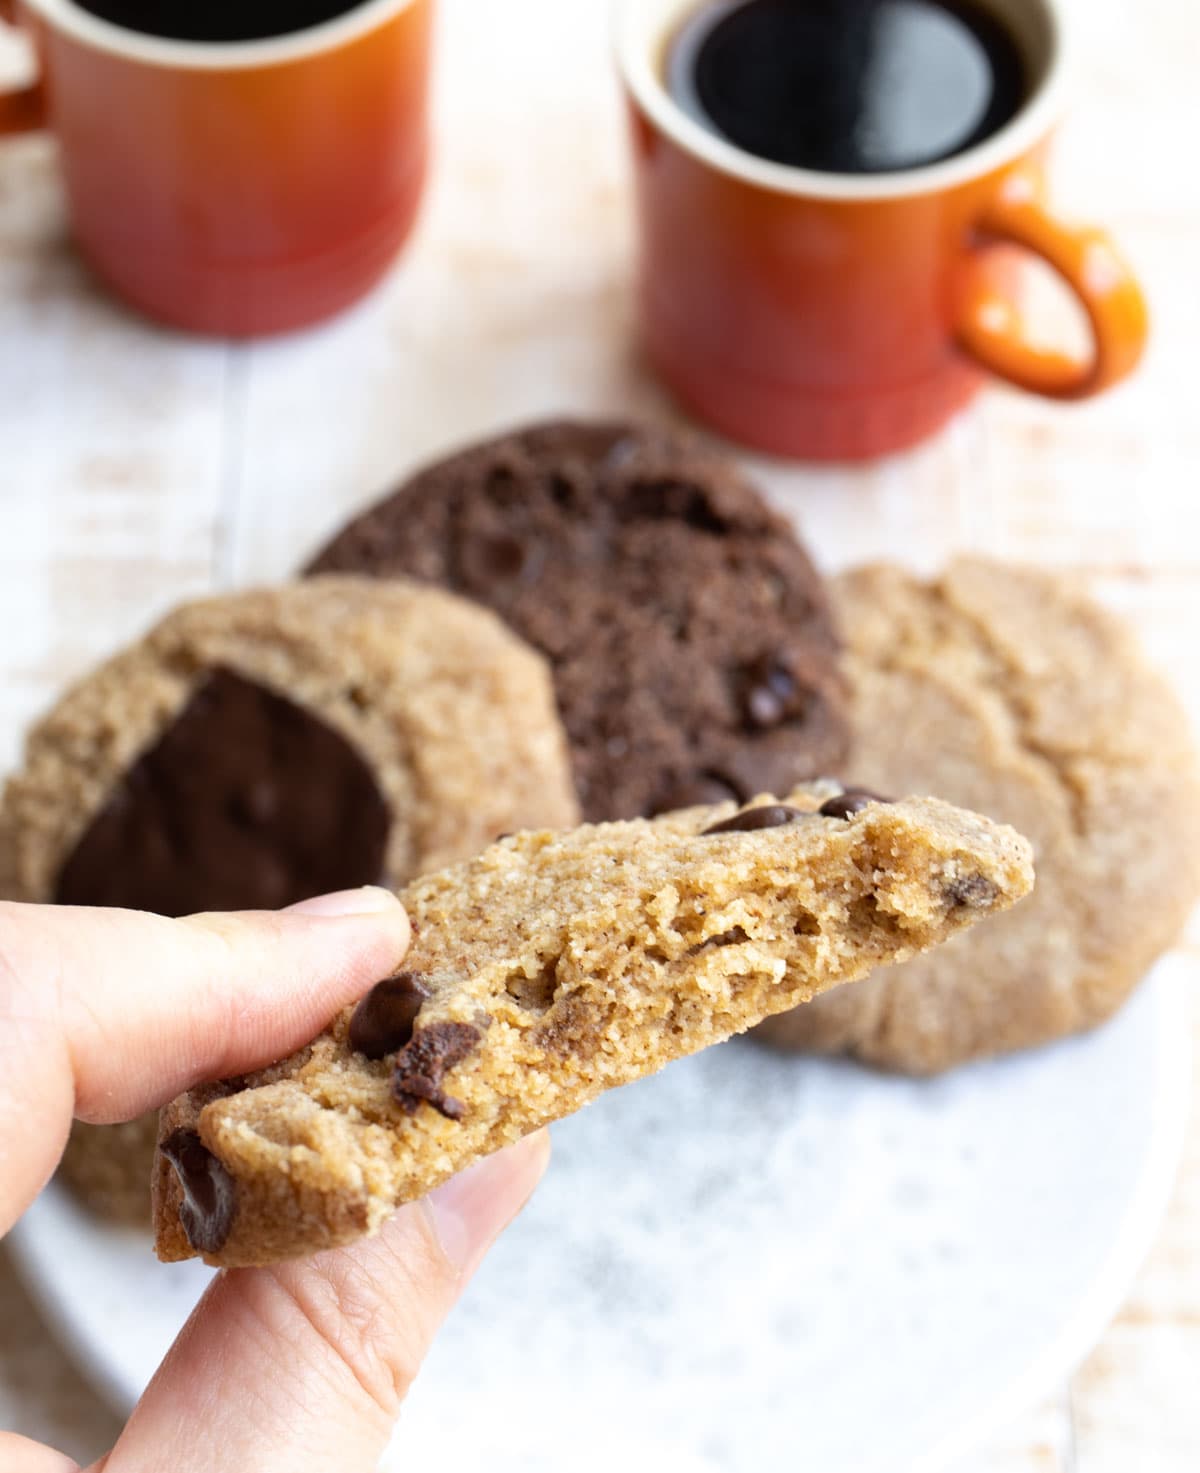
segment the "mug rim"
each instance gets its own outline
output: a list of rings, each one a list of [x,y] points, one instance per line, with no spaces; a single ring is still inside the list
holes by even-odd
[[[127,28],[90,13],[73,0],[17,0],[20,5],[54,29],[94,49],[125,59],[177,69],[216,71],[250,69],[303,60],[335,49],[367,34],[384,21],[415,5],[418,0],[364,0],[331,19],[283,35],[236,41],[200,41],[157,36]]]
[[[1036,0],[1050,30],[1049,54],[1037,87],[1012,119],[981,142],[942,161],[905,170],[868,174],[852,174],[818,171],[761,159],[707,129],[675,100],[655,64],[656,49],[686,12],[697,7],[703,0],[668,0],[656,6],[644,0],[615,0],[615,46],[619,71],[633,99],[656,126],[683,150],[723,174],[770,191],[799,198],[859,202],[906,198],[936,193],[982,177],[1023,156],[1050,132],[1060,113],[1069,55],[1065,7],[1061,0]],[[648,17],[658,10],[652,33]]]

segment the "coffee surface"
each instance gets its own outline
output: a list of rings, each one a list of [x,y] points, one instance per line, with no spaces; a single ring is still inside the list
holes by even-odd
[[[674,98],[705,127],[764,160],[820,171],[853,174],[897,171],[934,163],[970,148],[1002,128],[1021,108],[1029,92],[1028,66],[1014,37],[987,7],[969,0],[745,0],[703,5],[679,30],[667,53],[667,81]]]
[[[344,0],[206,0],[199,4],[194,0],[77,0],[82,8],[102,19],[136,32],[174,39],[208,42],[228,42],[261,39],[295,32],[323,23],[358,7]]]

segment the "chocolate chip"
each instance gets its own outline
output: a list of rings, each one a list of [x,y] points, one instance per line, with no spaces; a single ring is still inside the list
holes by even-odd
[[[183,1193],[183,1200],[179,1208],[179,1219],[192,1247],[202,1253],[218,1253],[227,1241],[235,1213],[236,1191],[234,1181],[220,1161],[204,1146],[197,1132],[178,1128],[161,1143],[160,1149],[174,1168]]]
[[[752,727],[765,730],[780,724],[789,717],[798,714],[803,705],[797,685],[791,673],[777,656],[768,656],[748,671],[748,682],[743,693],[742,706],[744,720]]]
[[[740,811],[729,818],[702,831],[702,836],[735,832],[747,832],[783,826],[811,816],[803,811],[786,805],[774,804],[756,807]]]
[[[349,1039],[351,1047],[371,1059],[378,1059],[399,1051],[409,1043],[420,1008],[430,995],[430,991],[419,973],[403,971],[376,984],[356,1007],[349,1024]]]
[[[957,905],[980,906],[989,904],[997,898],[998,886],[981,874],[976,873],[957,877],[946,888],[946,893],[953,903]]]
[[[849,789],[823,803],[818,811],[821,816],[848,819],[873,803],[888,803],[892,801],[865,789]]]
[[[672,787],[653,805],[650,816],[698,806],[710,806],[733,799],[741,802],[743,795],[736,788],[715,774],[703,774],[693,779],[683,781]]]
[[[445,1072],[466,1058],[479,1045],[482,1035],[479,1029],[469,1024],[445,1022],[431,1025],[416,1032],[397,1058],[391,1086],[393,1096],[406,1113],[413,1114],[422,1101],[428,1102],[444,1116],[454,1120],[462,1118],[464,1107],[461,1102],[446,1095],[441,1086]]]

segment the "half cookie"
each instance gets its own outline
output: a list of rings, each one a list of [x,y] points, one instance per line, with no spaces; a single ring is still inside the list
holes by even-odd
[[[419,578],[445,586],[489,606],[549,659],[571,747],[575,781],[585,816],[592,821],[637,816],[790,788],[797,782],[839,770],[847,745],[846,698],[825,592],[818,574],[787,521],[772,510],[734,465],[697,437],[647,426],[560,422],[534,427],[477,445],[429,467],[346,527],[315,559],[312,569]]]
[[[979,934],[765,1024],[758,1034],[785,1048],[851,1052],[878,1065],[927,1074],[974,1058],[1037,1044],[1090,1027],[1110,1015],[1179,932],[1200,886],[1200,785],[1190,733],[1180,705],[1122,625],[1067,579],[1030,569],[974,559],[954,563],[935,581],[924,582],[897,568],[880,566],[847,574],[834,585],[855,693],[854,779],[887,791],[931,791],[1015,825],[1033,841],[1038,871],[1037,892],[1028,903]]]
[[[331,577],[185,605],[70,691],[29,736],[24,766],[8,783],[0,810],[0,894],[9,899],[145,909],[172,916],[203,910],[278,908],[316,894],[373,882],[396,887],[422,871],[474,854],[502,832],[529,826],[569,826],[577,816],[562,732],[544,662],[485,610],[432,588]],[[77,1128],[65,1158],[64,1171],[102,1210],[146,1221],[155,1123],[147,1116],[140,1126]]]
[[[767,798],[741,814],[730,804],[665,817],[511,837],[466,863],[416,881],[403,892],[416,937],[403,972],[342,1013],[310,1046],[269,1070],[186,1094],[164,1110],[154,1186],[158,1253],[167,1261],[201,1254],[212,1264],[256,1264],[311,1253],[376,1231],[398,1205],[422,1195],[467,1164],[584,1105],[606,1089],[639,1078],[831,987],[929,947],[1025,894],[1032,882],[1028,845],[1014,831],[935,801],[844,803],[828,788],[795,792],[781,805]]]

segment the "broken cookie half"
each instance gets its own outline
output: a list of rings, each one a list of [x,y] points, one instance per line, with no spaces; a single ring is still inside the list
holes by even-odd
[[[931,799],[888,802],[819,785],[777,798],[755,799],[747,818],[732,804],[561,832],[527,832],[503,839],[472,860],[417,880],[402,892],[415,937],[402,974],[388,979],[298,1054],[246,1077],[191,1090],[163,1110],[154,1185],[157,1251],[165,1261],[200,1255],[215,1265],[260,1264],[312,1253],[375,1232],[400,1204],[420,1197],[465,1166],[622,1085],[884,964],[906,959],[1021,898],[1033,885],[1029,845],[1013,830]]]

